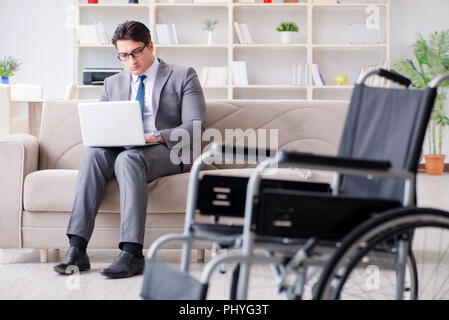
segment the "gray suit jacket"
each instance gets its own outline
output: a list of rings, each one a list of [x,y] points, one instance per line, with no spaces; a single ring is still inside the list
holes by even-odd
[[[193,68],[169,64],[165,63],[162,59],[158,59],[160,63],[153,89],[152,103],[153,107],[153,115],[155,115],[155,125],[157,129],[163,137],[170,151],[180,140],[170,140],[170,135],[174,129],[184,129],[188,131],[190,135],[190,149],[192,149],[193,129],[193,121],[201,121],[201,134],[204,130],[206,125],[206,119],[205,100],[202,89],[196,73]],[[100,101],[125,101],[130,99],[131,73],[126,70],[125,71],[105,79],[104,87],[101,94]],[[190,170],[192,159],[190,159],[190,164],[184,163],[184,171]]]

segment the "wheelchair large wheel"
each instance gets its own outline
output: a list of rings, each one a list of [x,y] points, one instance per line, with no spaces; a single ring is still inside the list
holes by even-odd
[[[434,209],[414,208],[393,210],[383,214],[366,222],[354,230],[341,242],[341,246],[335,253],[323,272],[318,285],[315,298],[324,299],[449,299],[449,212]]]

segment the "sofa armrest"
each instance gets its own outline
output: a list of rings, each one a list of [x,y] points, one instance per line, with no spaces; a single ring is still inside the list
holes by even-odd
[[[0,237],[0,248],[22,248],[22,237],[21,233],[23,204],[23,183],[26,175],[38,169],[38,154],[39,148],[38,139],[34,136],[26,134],[15,134],[6,136],[0,138]]]

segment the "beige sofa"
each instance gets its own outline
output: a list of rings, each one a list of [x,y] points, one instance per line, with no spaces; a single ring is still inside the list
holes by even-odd
[[[86,149],[82,144],[77,108],[77,101],[47,101],[44,106],[41,129],[39,138],[24,134],[0,137],[0,249],[15,248],[57,249],[68,247],[68,241],[65,233],[72,206],[73,198],[79,165]],[[283,149],[324,154],[335,154],[344,123],[348,102],[335,101],[273,100],[234,100],[230,101],[207,101],[207,127],[219,130],[224,138],[224,129],[278,129],[279,147]],[[157,179],[148,184],[149,193],[144,248],[148,248],[157,237],[167,233],[177,233],[182,231],[189,173],[185,173]],[[95,229],[88,248],[117,248],[119,237],[119,193],[117,181],[112,181],[107,187],[106,193],[97,216]],[[248,165],[218,165],[210,168],[214,174],[229,174],[248,175],[251,170]],[[277,176],[281,178],[289,178],[302,179],[298,173],[289,169],[278,169]],[[311,181],[330,181],[330,175],[312,171]],[[242,136],[235,139],[241,144]]]

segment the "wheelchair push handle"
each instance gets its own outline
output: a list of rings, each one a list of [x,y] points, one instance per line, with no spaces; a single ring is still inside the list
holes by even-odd
[[[371,71],[366,74],[357,84],[363,84],[370,77],[376,75],[378,75],[382,77],[395,82],[408,88],[411,84],[411,80],[404,76],[398,73],[390,71],[385,69],[380,68]]]
[[[408,78],[398,73],[394,72],[384,69],[380,68],[379,71],[378,75],[385,78],[395,82],[401,85],[408,87],[411,85],[412,81]]]
[[[223,156],[241,156],[247,159],[251,158],[255,158],[258,156],[266,157],[270,158],[275,156],[278,150],[259,148],[251,148],[245,146],[225,145],[227,144],[214,143],[212,150],[215,154],[217,152]]]
[[[442,84],[442,83],[447,82],[449,81],[449,73],[445,73],[447,74],[443,74],[435,78],[429,83],[429,87],[432,88],[436,88]]]

